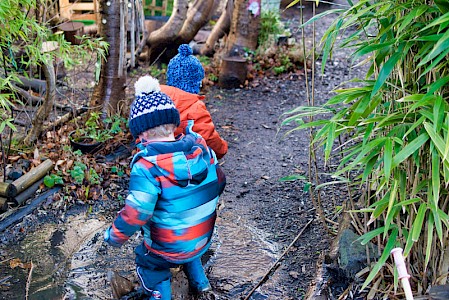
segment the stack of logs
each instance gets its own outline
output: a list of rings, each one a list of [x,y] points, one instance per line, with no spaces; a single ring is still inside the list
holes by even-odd
[[[19,206],[23,204],[26,200],[32,197],[39,188],[39,186],[43,183],[44,177],[49,171],[53,169],[53,163],[49,158],[37,166],[33,168],[28,172],[22,176],[12,182],[8,183],[4,182],[0,182],[0,211],[5,211],[11,206]]]

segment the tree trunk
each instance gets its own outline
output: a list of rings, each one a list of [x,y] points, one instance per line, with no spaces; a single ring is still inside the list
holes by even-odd
[[[44,63],[42,67],[46,80],[46,95],[45,99],[42,104],[37,111],[32,122],[32,127],[23,142],[27,145],[34,143],[42,132],[43,124],[47,120],[50,113],[53,107],[56,91],[56,83],[55,72],[52,59],[51,59],[46,63]]]
[[[234,0],[227,0],[226,6],[217,22],[214,26],[211,33],[207,39],[206,42],[200,50],[200,55],[213,56],[215,51],[214,49],[216,42],[226,34],[229,33],[231,21],[232,12],[234,7]]]
[[[113,114],[121,110],[119,106],[120,101],[125,99],[126,71],[125,51],[126,47],[124,46],[125,40],[123,33],[125,27],[124,20],[124,13],[128,11],[124,7],[124,2],[117,0],[102,0],[100,3],[100,10],[102,13],[102,23],[100,29],[101,34],[109,45],[107,56],[107,61],[102,62],[100,77],[99,81],[95,88],[90,104],[91,108],[102,111],[104,115]]]
[[[257,45],[260,21],[260,0],[234,0],[234,7],[231,22],[230,33],[227,40],[225,50],[226,55],[231,56],[237,56],[243,54],[245,48],[256,51]]]
[[[166,62],[177,54],[177,49],[181,44],[190,42],[201,28],[210,20],[212,11],[216,6],[215,0],[196,0],[189,8],[187,0],[175,0],[173,12],[168,22],[158,30],[150,33],[146,43],[149,49],[148,54],[149,61],[152,63],[159,59]]]

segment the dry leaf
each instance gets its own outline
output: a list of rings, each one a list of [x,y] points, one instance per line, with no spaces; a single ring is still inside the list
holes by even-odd
[[[39,152],[38,148],[35,148],[33,155],[34,160],[39,160]]]
[[[20,259],[18,258],[17,258],[10,260],[10,262],[9,263],[11,268],[13,269],[17,267],[19,267],[23,269],[30,269],[31,267],[31,263],[22,263]]]
[[[10,156],[8,157],[10,162],[14,162],[18,161],[21,157],[20,155],[15,155],[17,156]]]

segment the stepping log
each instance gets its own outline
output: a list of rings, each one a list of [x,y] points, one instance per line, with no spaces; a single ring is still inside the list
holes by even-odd
[[[36,182],[47,174],[47,172],[51,170],[53,167],[53,162],[49,159],[45,160],[41,164],[36,167],[33,168],[28,172],[27,173],[11,183],[11,185],[13,185],[16,190],[16,194],[19,194],[25,190]]]

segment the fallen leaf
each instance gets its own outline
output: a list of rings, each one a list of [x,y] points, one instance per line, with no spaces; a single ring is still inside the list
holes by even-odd
[[[39,149],[37,148],[36,147],[33,154],[34,156],[34,160],[39,160]]]
[[[9,156],[8,158],[10,162],[14,162],[20,159],[22,157],[19,155],[15,155],[17,156]]]
[[[289,274],[290,276],[296,279],[298,278],[299,274],[298,272],[294,271],[290,271]]]
[[[20,259],[19,258],[15,258],[15,259],[10,260],[10,267],[13,269],[17,267],[19,267],[23,269],[30,269],[32,265],[30,264],[32,263],[22,263]]]

